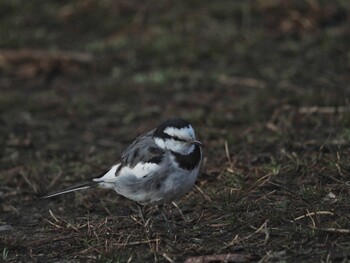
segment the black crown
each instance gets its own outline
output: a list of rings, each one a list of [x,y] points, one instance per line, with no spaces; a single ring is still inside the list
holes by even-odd
[[[179,129],[187,127],[191,126],[190,125],[188,122],[180,118],[171,118],[173,119],[169,119],[161,123],[157,128],[154,133],[154,136],[160,138],[168,138],[169,136],[168,134],[164,133],[164,130],[169,127],[171,127]]]

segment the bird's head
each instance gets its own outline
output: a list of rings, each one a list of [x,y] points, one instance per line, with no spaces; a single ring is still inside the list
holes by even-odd
[[[202,146],[202,143],[197,140],[196,139],[194,130],[190,124],[186,121],[182,119],[178,118],[173,118],[175,119],[170,119],[163,122],[157,127],[154,133],[154,139],[157,145],[162,148],[176,152],[182,154],[187,154],[191,153],[194,149],[196,145]]]

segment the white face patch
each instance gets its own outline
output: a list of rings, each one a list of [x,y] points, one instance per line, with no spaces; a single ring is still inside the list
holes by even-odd
[[[168,127],[164,130],[164,134],[165,133],[171,136],[175,136],[181,139],[188,140],[192,140],[195,138],[195,134],[193,129],[191,126],[187,126],[180,129],[172,127]]]
[[[159,138],[155,137],[155,142],[159,147],[163,149],[168,150],[185,155],[187,155],[192,152],[195,148],[195,146],[188,142],[195,140],[195,134],[193,129],[190,125],[182,128],[168,127],[164,129],[164,133],[170,136],[170,138]],[[177,137],[175,138],[171,138],[172,137]]]
[[[173,139],[169,138],[163,139],[159,138],[155,138],[155,143],[161,148],[167,150],[169,150],[186,155],[190,153],[194,150],[195,146],[191,144],[185,142],[177,141]]]
[[[165,149],[166,147],[164,140],[159,138],[155,138],[155,142],[160,148]]]

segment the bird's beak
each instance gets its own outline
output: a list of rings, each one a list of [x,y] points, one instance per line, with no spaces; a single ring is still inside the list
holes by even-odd
[[[200,141],[196,140],[192,140],[194,141],[190,141],[189,143],[194,145],[203,146],[203,145]]]

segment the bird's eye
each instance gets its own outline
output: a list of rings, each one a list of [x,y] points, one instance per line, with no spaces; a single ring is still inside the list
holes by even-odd
[[[172,139],[176,140],[174,141],[179,141],[184,142],[184,140],[179,138],[180,137],[172,136]]]

